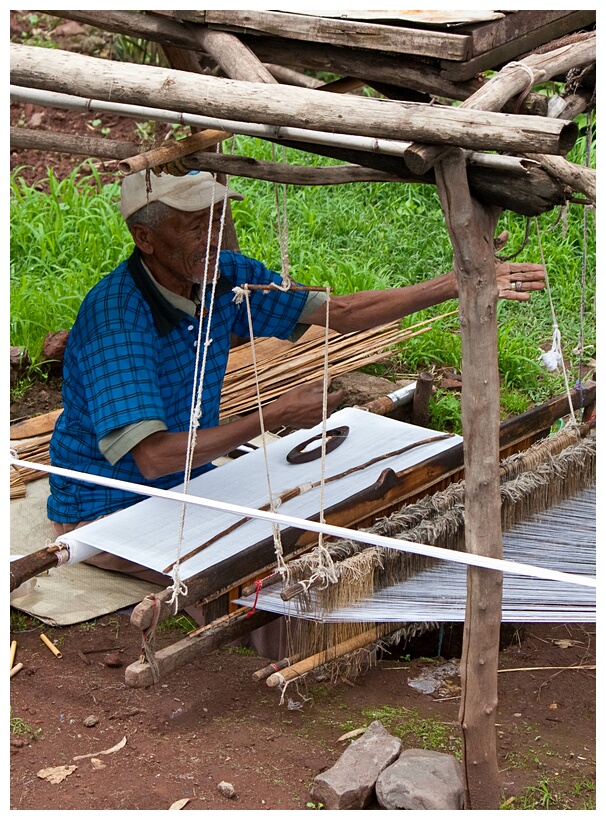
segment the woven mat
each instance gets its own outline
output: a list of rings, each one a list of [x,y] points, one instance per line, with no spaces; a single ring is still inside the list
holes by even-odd
[[[53,626],[66,626],[91,620],[136,604],[151,592],[161,591],[161,587],[119,574],[80,563],[56,568],[25,583],[11,594],[11,606]],[[24,555],[43,549],[48,539],[52,540],[52,531],[46,515],[46,500],[49,493],[48,478],[42,478],[27,483],[26,497],[10,500],[10,556]]]

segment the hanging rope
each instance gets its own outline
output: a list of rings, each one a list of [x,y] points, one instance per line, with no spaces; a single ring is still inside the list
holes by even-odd
[[[250,292],[245,284],[243,288],[235,288],[236,294],[234,301],[240,304],[243,298],[246,304],[253,372],[256,388],[257,406],[259,417],[262,446],[270,509],[274,514],[281,502],[276,501],[272,490],[270,474],[263,412],[257,360],[254,339],[254,332],[250,302]],[[272,531],[277,564],[277,571],[284,575],[286,568],[283,556],[283,550],[278,523],[272,523]]]
[[[580,386],[582,382],[582,373],[584,342],[584,329],[586,298],[587,249],[588,245],[588,213],[587,208],[584,208],[583,231],[583,248],[582,265],[581,288],[580,323],[579,340],[578,344],[579,366],[577,386]],[[593,113],[587,114],[586,141],[585,160],[586,168],[590,166],[593,124]]]
[[[534,217],[538,243],[543,267],[545,271],[545,279],[552,318],[553,328],[552,346],[550,350],[540,355],[539,358],[550,371],[554,371],[561,366],[564,379],[571,417],[570,419],[571,423],[576,423],[571,393],[561,349],[561,336],[555,312],[547,268],[543,250],[539,225],[537,217]]]
[[[288,251],[288,230],[287,207],[287,192],[286,183],[274,183],[274,196],[277,220],[277,230],[279,241],[281,261],[282,289],[288,290],[293,283],[290,277],[290,265]],[[276,146],[272,142],[272,160],[276,162]],[[282,145],[282,161],[286,166],[286,148]]]
[[[197,440],[197,433],[202,412],[202,403],[204,380],[209,348],[212,343],[211,330],[216,288],[219,275],[219,260],[222,243],[227,210],[227,197],[223,199],[219,232],[217,244],[218,248],[211,280],[212,285],[205,331],[202,316],[200,316],[196,346],[196,357],[192,390],[191,408],[184,475],[184,493],[188,492]],[[176,558],[171,570],[172,584],[172,593],[169,604],[174,604],[174,614],[179,610],[179,595],[187,595],[187,587],[180,578],[180,560],[182,548],[187,504],[182,505],[177,543]],[[204,273],[200,288],[200,298],[204,300],[207,285],[209,281],[209,265],[216,201],[216,187],[217,181],[215,176],[212,192],[209,216]]]

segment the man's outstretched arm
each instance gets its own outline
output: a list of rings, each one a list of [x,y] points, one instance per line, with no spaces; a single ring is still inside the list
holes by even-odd
[[[331,297],[329,308],[329,328],[342,333],[366,330],[398,319],[457,297],[457,285],[455,273],[451,271],[429,280],[405,287],[382,290],[361,291],[357,293]],[[499,298],[521,301],[528,301],[532,291],[541,290],[545,287],[545,271],[541,265],[530,263],[498,263],[496,267],[496,281]],[[305,318],[305,323],[324,326],[326,321],[326,306],[324,305]]]

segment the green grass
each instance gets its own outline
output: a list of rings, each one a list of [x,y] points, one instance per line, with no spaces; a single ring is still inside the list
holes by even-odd
[[[308,285],[331,286],[337,294],[375,288],[389,288],[423,281],[451,268],[453,254],[434,186],[396,183],[358,183],[338,186],[287,186],[288,248],[291,276]],[[85,162],[63,181],[57,180],[50,169],[41,186],[24,186],[17,169],[11,176],[11,345],[27,347],[35,367],[40,368],[43,337],[50,331],[70,328],[85,293],[129,253],[133,243],[117,210],[118,184],[102,185],[92,166]],[[583,284],[584,208],[571,204],[563,220],[556,209],[538,218],[551,292],[565,359],[570,361],[568,380],[572,385],[579,379],[581,359],[586,363],[596,355],[595,306],[596,294],[595,213],[587,210],[587,250],[585,280]],[[526,304],[501,300],[498,305],[498,350],[504,397],[502,407],[505,413],[543,401],[564,391],[562,372],[549,373],[539,362],[540,353],[551,346],[553,321],[548,292],[542,292]],[[282,270],[273,184],[262,181],[235,177],[229,184],[246,195],[245,201],[232,203],[241,251],[263,261],[271,268]],[[394,358],[397,372],[411,374],[436,366],[461,367],[461,349],[457,315],[436,322],[430,331],[403,344]],[[432,400],[432,425],[455,430],[460,422],[456,396],[444,392]],[[509,255],[523,244],[527,219],[507,211],[499,222],[498,231],[509,230],[511,240],[501,254]],[[260,140],[238,136],[232,152],[271,161],[271,145]],[[515,261],[541,262],[541,255],[533,219],[527,243]],[[288,148],[285,161],[292,164],[331,165],[337,162]],[[405,318],[405,325],[457,308],[453,301]],[[568,158],[584,163],[585,145],[581,139]],[[582,358],[579,351],[582,305],[584,309]],[[274,154],[282,160],[280,148]]]
[[[518,795],[511,797],[501,805],[501,809],[525,811],[534,810],[595,810],[595,791],[596,785],[593,780],[587,779],[575,783],[571,792],[569,785],[555,774],[551,776],[544,776],[536,784],[528,786]]]
[[[17,609],[11,608],[10,611],[10,618],[9,627],[11,634],[15,633],[31,631],[45,627],[44,626],[43,622],[32,616],[26,614]]]
[[[115,205],[118,194],[118,184],[102,186],[93,167],[85,165],[90,174],[79,176],[84,167],[79,166],[64,180],[57,180],[50,168],[45,181],[46,192],[24,184],[17,168],[11,175],[10,295],[11,301],[10,345],[26,347],[34,364],[39,365],[44,337],[48,332],[71,328],[85,293],[105,274],[111,271],[129,252],[132,245],[128,231]]]
[[[12,711],[12,707],[10,707],[10,735],[19,738],[27,738],[31,740],[39,738],[42,733],[42,728],[33,729],[24,719],[13,715]]]
[[[410,747],[419,746],[424,749],[453,754],[460,758],[460,738],[453,736],[451,726],[435,719],[422,717],[414,710],[402,707],[381,706],[363,712],[364,717],[370,721],[379,720],[388,731],[406,741]]]
[[[157,629],[158,633],[165,632],[174,632],[186,634],[198,627],[196,621],[184,612],[179,612],[175,615],[171,615],[159,623]]]

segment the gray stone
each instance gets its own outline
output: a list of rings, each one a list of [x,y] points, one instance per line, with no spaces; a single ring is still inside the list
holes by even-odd
[[[460,763],[453,756],[433,751],[412,749],[403,751],[397,761],[383,771],[376,780],[376,797],[382,808],[390,810],[462,810],[464,806],[464,786]]]
[[[310,792],[313,801],[317,804],[322,804],[325,810],[357,810],[365,808],[373,796],[374,785],[380,773],[396,760],[401,750],[401,741],[390,734],[379,721],[373,721],[363,736],[351,744],[331,768],[315,777]]]
[[[225,781],[221,781],[217,786],[218,791],[224,796],[229,799],[236,799],[237,795],[236,791],[234,787],[231,783]]]

